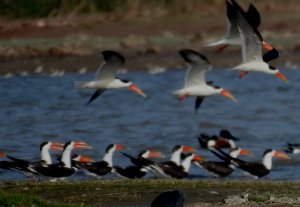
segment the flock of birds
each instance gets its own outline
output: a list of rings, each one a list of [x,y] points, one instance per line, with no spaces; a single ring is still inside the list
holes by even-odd
[[[231,69],[241,71],[239,77],[242,78],[250,72],[260,72],[273,75],[288,83],[287,78],[276,68],[268,64],[271,60],[278,58],[280,54],[277,50],[263,40],[262,36],[257,29],[260,24],[260,16],[255,7],[251,4],[247,12],[246,12],[238,5],[236,1],[232,0],[232,3],[226,0],[228,25],[226,34],[224,38],[216,42],[210,44],[207,46],[215,46],[220,45],[219,50],[223,50],[230,45],[241,45],[242,51],[242,64]],[[173,91],[174,95],[178,96],[181,101],[185,100],[189,96],[196,96],[195,107],[196,112],[200,106],[204,98],[215,94],[219,94],[232,100],[236,101],[235,97],[227,90],[221,87],[213,85],[213,81],[205,81],[205,73],[212,68],[207,58],[203,55],[195,51],[188,49],[183,49],[178,52],[186,62],[188,66],[184,85],[181,89]],[[75,88],[88,89],[97,89],[86,104],[88,105],[106,90],[126,87],[140,95],[147,96],[136,86],[132,82],[115,77],[116,72],[125,62],[125,58],[117,52],[113,51],[105,51],[102,53],[105,61],[98,69],[96,75],[95,80],[82,82],[83,81],[75,81]],[[268,51],[262,56],[262,48]]]
[[[79,155],[72,155],[72,150],[77,149],[89,149],[92,147],[83,141],[70,141],[64,144],[57,142],[45,142],[40,145],[40,152],[41,160],[32,162],[0,153],[0,157],[5,157],[9,160],[0,161],[0,168],[8,170],[18,171],[28,176],[32,176],[36,175],[51,178],[51,180],[64,179],[72,175],[78,171],[83,171],[86,175],[100,178],[108,174],[113,173],[120,177],[135,179],[136,178],[143,178],[150,171],[155,177],[172,178],[181,179],[189,177],[189,170],[192,164],[203,169],[211,175],[218,177],[230,176],[237,167],[249,175],[256,178],[267,175],[271,171],[272,165],[272,158],[276,157],[284,159],[290,159],[285,153],[271,149],[265,150],[261,163],[245,161],[236,157],[241,156],[252,156],[251,151],[237,147],[235,143],[239,139],[235,137],[227,130],[221,130],[219,135],[210,136],[206,134],[201,134],[198,138],[200,147],[211,151],[220,161],[209,161],[198,155],[193,147],[185,145],[175,145],[171,154],[170,160],[161,162],[154,161],[152,158],[161,158],[163,153],[152,150],[143,150],[136,157],[124,152],[120,152],[131,161],[132,165],[125,167],[121,167],[113,164],[113,156],[115,151],[121,151],[126,149],[124,145],[120,144],[111,144],[107,146],[103,157],[100,161],[96,161],[87,156]],[[291,153],[300,153],[300,145],[288,143],[285,151]],[[61,156],[57,156],[58,162],[53,164],[49,150],[63,150]],[[223,151],[227,148],[231,149],[227,152]]]
[[[12,157],[1,152],[0,156],[8,158],[9,160],[4,160],[0,162],[0,168],[10,170],[18,171],[30,176],[35,175],[39,175],[52,178],[65,178],[70,176],[79,170],[83,171],[87,174],[97,177],[101,177],[109,173],[114,173],[120,176],[130,178],[143,178],[149,170],[157,176],[177,178],[179,179],[188,177],[191,164],[201,167],[211,174],[220,177],[229,176],[237,167],[255,177],[261,177],[267,175],[270,171],[272,167],[272,157],[277,157],[286,159],[290,158],[282,152],[271,149],[264,151],[262,163],[250,162],[239,159],[238,156],[248,156],[252,154],[247,150],[236,147],[234,142],[236,139],[226,130],[222,130],[219,136],[212,136],[201,134],[198,139],[202,148],[207,148],[217,157],[222,161],[206,161],[200,155],[196,155],[193,147],[182,145],[178,145],[173,148],[170,161],[156,162],[150,158],[157,158],[163,156],[160,152],[149,150],[145,150],[139,153],[137,157],[121,152],[125,157],[129,158],[133,165],[124,168],[119,166],[113,165],[113,155],[115,151],[123,150],[124,146],[120,144],[112,144],[107,146],[104,157],[101,161],[95,161],[88,157],[79,155],[72,156],[72,149],[88,149],[92,147],[82,141],[71,141],[64,144],[56,142],[46,142],[41,145],[41,160],[36,162],[32,162]],[[258,12],[255,7],[251,4],[247,12],[242,9],[235,0],[228,1],[226,0],[228,25],[226,34],[224,38],[216,42],[210,44],[207,46],[220,46],[219,51],[223,50],[229,45],[241,45],[242,51],[242,63],[232,69],[241,71],[239,78],[242,78],[250,72],[261,72],[273,75],[288,83],[287,78],[276,68],[267,63],[279,57],[279,52],[264,41],[262,36],[258,30],[260,23],[260,17]],[[203,101],[204,98],[215,94],[219,94],[236,102],[236,100],[232,93],[221,87],[213,85],[213,81],[205,81],[205,73],[212,68],[209,62],[205,56],[195,51],[188,49],[183,49],[178,52],[186,62],[188,66],[184,87],[173,92],[182,101],[191,96],[196,96],[195,107],[196,112]],[[98,69],[96,75],[95,80],[82,82],[80,81],[75,82],[75,88],[92,89],[96,90],[85,105],[88,105],[103,93],[106,89],[127,88],[142,96],[147,97],[136,85],[129,81],[120,79],[115,76],[118,70],[125,62],[125,58],[116,51],[103,51],[104,62]],[[59,162],[53,164],[49,150],[63,150],[62,155],[58,158]],[[288,144],[286,151],[294,153],[300,153],[300,146],[296,144]],[[230,151],[226,152],[222,148],[230,148]],[[268,52],[263,55],[262,48]]]

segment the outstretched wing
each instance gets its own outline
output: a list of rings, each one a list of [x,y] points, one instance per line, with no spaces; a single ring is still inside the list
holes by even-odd
[[[262,62],[262,50],[261,50],[263,39],[261,35],[257,29],[250,24],[252,23],[248,21],[247,15],[239,5],[233,0],[232,0],[232,4],[235,10],[235,14],[233,18],[237,25],[240,32],[242,43],[242,49],[243,63],[257,60],[261,60]]]
[[[86,104],[86,107],[88,105],[99,96],[106,90],[104,89],[97,89]]]
[[[179,50],[179,54],[182,56],[189,66],[188,70],[186,74],[185,83],[185,87],[193,86],[197,85],[206,84],[205,77],[205,72],[211,68],[207,59],[205,56],[199,53],[192,50],[187,49]]]
[[[117,71],[125,62],[125,58],[120,54],[114,51],[106,50],[108,51],[103,51],[102,54],[105,61],[105,62],[100,65],[96,73],[95,81],[96,80],[100,80],[104,82],[109,82],[114,79],[115,79],[115,75]]]

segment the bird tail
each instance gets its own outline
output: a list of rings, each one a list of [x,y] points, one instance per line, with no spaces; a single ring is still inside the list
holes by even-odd
[[[210,47],[220,45],[225,44],[225,43],[224,39],[222,39],[208,44],[205,46]]]
[[[89,82],[85,81],[74,81],[74,87],[75,89],[82,88],[87,88],[87,83]]]

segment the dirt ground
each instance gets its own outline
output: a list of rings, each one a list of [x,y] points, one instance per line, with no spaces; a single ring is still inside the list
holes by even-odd
[[[63,70],[75,72],[83,69],[94,71],[102,60],[101,51],[108,49],[117,50],[125,56],[127,61],[125,66],[127,70],[150,69],[157,67],[176,68],[185,64],[176,51],[183,48],[194,49],[206,55],[212,64],[217,67],[232,67],[241,62],[241,55],[240,48],[231,47],[222,52],[217,52],[217,48],[204,47],[208,43],[217,40],[224,34],[226,26],[225,9],[224,4],[203,4],[203,9],[196,13],[179,15],[157,16],[159,17],[143,15],[139,16],[121,15],[95,15],[68,17],[61,17],[27,20],[10,20],[0,19],[0,73],[22,73],[26,71],[33,72],[42,69],[47,72],[58,70]],[[271,63],[276,66],[291,68],[296,68],[299,63],[300,45],[300,28],[296,26],[300,24],[299,1],[290,0],[288,4],[284,4],[283,1],[275,0],[271,1],[253,1],[261,14],[262,24],[259,29],[265,40],[277,48],[281,53],[281,57]],[[248,6],[248,1],[240,2],[244,7]]]

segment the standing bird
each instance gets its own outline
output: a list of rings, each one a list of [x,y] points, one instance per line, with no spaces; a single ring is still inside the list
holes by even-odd
[[[165,171],[165,169],[174,168],[174,169],[178,168],[181,164],[181,154],[183,153],[187,153],[194,152],[195,150],[195,149],[189,146],[185,145],[175,145],[172,151],[171,159],[168,161],[157,163],[152,169],[157,173],[155,174],[160,175],[165,177],[169,177],[169,176]]]
[[[287,78],[274,67],[270,65],[263,61],[262,56],[262,52],[261,48],[263,43],[263,39],[257,28],[253,27],[247,17],[245,13],[239,5],[233,0],[232,1],[232,5],[234,9],[234,14],[232,18],[236,23],[238,27],[240,34],[242,42],[242,51],[243,63],[233,68],[233,70],[238,70],[242,71],[239,77],[242,78],[251,71],[256,72],[262,72],[267,74],[271,74],[275,75],[283,81],[288,82]]]
[[[212,85],[212,82],[205,82],[205,75],[206,71],[212,68],[209,63],[206,57],[199,53],[192,50],[187,49],[179,50],[179,53],[187,63],[188,67],[185,80],[185,84],[183,88],[179,90],[174,91],[173,94],[178,96],[181,101],[185,100],[189,96],[196,96],[195,108],[196,112],[205,97],[210,95],[219,94],[228,98],[234,101],[237,101],[232,94],[228,91],[220,87]]]
[[[6,156],[13,162],[5,161],[1,161],[0,164],[0,168],[2,168],[16,171],[24,174],[28,176],[31,176],[35,174],[38,174],[29,167],[34,166],[40,166],[45,164],[47,164],[45,165],[52,164],[51,154],[50,156],[49,150],[63,150],[63,143],[46,141],[47,142],[43,142],[40,146],[40,155],[41,159],[40,160],[35,162],[31,162],[26,160],[15,158],[11,156]]]
[[[163,165],[159,163],[157,164],[160,169],[161,167],[161,170],[166,176],[178,179],[182,179],[187,177],[191,164],[192,161],[201,161],[203,158],[200,156],[193,153],[188,153],[190,154],[185,155],[180,165],[178,166],[167,165]]]
[[[200,161],[193,161],[193,165],[194,164],[199,167],[202,168],[210,174],[211,174],[217,177],[224,177],[229,175],[234,171],[235,167],[235,166],[230,163],[230,161],[208,161],[202,160]],[[248,150],[239,148],[234,148],[230,150],[229,155],[234,158],[236,158],[241,155],[246,156],[252,155],[250,154],[252,153]],[[213,153],[218,157],[219,157],[219,154],[214,152],[215,151],[210,151]]]
[[[68,141],[64,146],[63,152],[62,155],[61,160],[59,163],[51,164],[44,164],[39,166],[35,166],[33,165],[29,167],[32,170],[37,173],[47,177],[58,178],[63,179],[72,175],[76,172],[76,168],[72,166],[71,154],[73,149],[89,149],[92,147],[90,146],[84,142],[80,141]]]
[[[117,166],[113,166],[113,172],[122,177],[131,178],[131,179],[140,178],[144,177],[149,169],[156,166],[155,162],[152,161],[147,158],[156,158],[161,157],[161,153],[155,151],[145,150],[140,153],[139,154],[137,158],[132,157],[132,156],[125,153],[123,153],[123,155],[129,158],[134,165],[129,166],[124,168]]]
[[[295,154],[299,154],[300,152],[300,144],[294,143],[287,143],[287,145],[284,149],[285,152]]]
[[[286,159],[290,159],[287,155],[279,151],[275,151],[274,149],[266,149],[263,155],[262,163],[253,162],[249,162],[241,160],[240,159],[231,157],[231,156],[219,149],[217,150],[223,155],[217,156],[227,162],[229,162],[242,170],[247,174],[255,178],[263,177],[264,176],[270,173],[270,172],[272,168],[272,158],[275,157]]]
[[[113,165],[113,155],[115,151],[119,151],[124,149],[125,148],[124,145],[120,144],[111,144],[106,147],[105,154],[102,160],[97,162],[90,162],[86,163],[80,162],[75,162],[76,166],[77,167],[85,172],[85,174],[99,178],[111,172]]]
[[[199,142],[201,148],[207,149],[224,148],[235,148],[236,146],[236,145],[233,139],[229,139],[221,136],[215,136],[217,135],[210,136],[206,134],[200,134],[197,138]]]
[[[81,88],[96,89],[96,90],[89,100],[86,105],[90,104],[90,103],[103,93],[106,89],[112,89],[128,87],[128,89],[129,89],[145,97],[147,96],[135,85],[131,82],[126,80],[122,80],[116,77],[115,76],[115,75],[117,71],[125,62],[125,58],[120,54],[114,51],[107,50],[102,52],[103,57],[105,61],[103,64],[101,64],[96,73],[96,75],[95,80],[86,82],[76,81],[75,82],[75,88]]]

